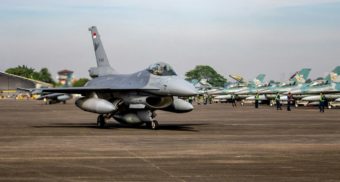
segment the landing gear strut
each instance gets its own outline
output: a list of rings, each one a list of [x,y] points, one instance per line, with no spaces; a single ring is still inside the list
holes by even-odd
[[[105,128],[106,126],[106,121],[104,120],[106,120],[104,116],[102,114],[98,116],[97,121],[97,126],[100,128]]]
[[[157,120],[153,120],[152,122],[151,120],[151,129],[155,130],[159,128],[159,125]]]
[[[152,120],[154,121],[148,122],[145,123],[147,128],[149,128],[153,130],[157,130],[159,127],[158,121],[156,120]]]

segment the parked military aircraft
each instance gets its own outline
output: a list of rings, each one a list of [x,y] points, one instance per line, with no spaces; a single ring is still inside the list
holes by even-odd
[[[21,88],[17,88],[17,90],[27,92],[31,94],[29,95],[38,95],[40,96],[35,99],[38,100],[43,100],[45,104],[51,104],[62,103],[66,104],[67,100],[70,100],[72,97],[72,95],[63,93],[43,93],[42,94],[41,89],[31,89]]]
[[[296,106],[301,105],[307,105],[318,104],[318,102],[320,98],[319,94],[321,93],[325,94],[325,96],[330,105],[329,104],[330,107],[332,103],[337,102],[336,100],[340,97],[340,66],[338,66],[333,70],[331,71],[329,75],[328,75],[322,80],[316,80],[311,83],[304,86],[300,88],[292,90],[291,92],[294,96],[295,99],[299,99],[297,103],[296,101]]]
[[[198,94],[202,94],[201,95],[210,93],[212,91],[216,90],[216,88],[211,85],[208,81],[209,80],[205,79],[198,80],[195,79],[190,82],[194,85],[194,86],[198,92]]]
[[[39,96],[36,100],[42,100],[46,103],[44,104],[48,104],[61,103],[66,104],[67,100],[70,100],[72,97],[73,96],[69,94],[59,93],[50,93],[52,94],[47,94]]]
[[[325,92],[333,90],[332,83],[339,83],[340,81],[340,66],[338,66],[330,72],[323,80],[318,79],[314,81],[309,84],[306,84],[304,87],[291,90],[291,93],[295,95],[304,94],[318,94],[321,92],[325,91]]]
[[[259,74],[254,80],[247,82],[243,77],[236,75],[229,75],[229,76],[239,82],[229,87],[222,90],[218,90],[210,94],[215,95],[214,99],[231,99],[232,95],[236,95],[237,97],[235,98],[239,99],[247,97],[249,93],[257,89],[258,88],[262,87],[266,84],[264,82],[265,74]]]
[[[155,110],[162,110],[177,113],[189,112],[193,110],[193,105],[178,97],[186,97],[196,95],[197,92],[193,85],[178,76],[171,66],[162,62],[153,64],[144,70],[131,74],[120,74],[111,67],[102,44],[99,34],[96,27],[93,26],[89,28],[92,37],[95,53],[97,63],[97,67],[91,68],[89,71],[92,78],[84,87],[58,88],[51,88],[41,89],[45,93],[56,93],[79,94],[84,96],[76,100],[75,104],[82,110],[99,114],[97,121],[98,127],[105,127],[108,119],[113,118],[122,124],[133,125],[140,125],[145,124],[154,129],[158,128],[158,122],[154,119],[156,115]]]
[[[270,97],[268,94],[273,94],[290,92],[291,90],[299,88],[305,83],[309,76],[311,69],[307,68],[303,68],[303,69],[299,71],[299,72],[292,76],[289,82],[285,82],[275,87],[270,87],[266,89],[259,91],[260,94],[267,94],[267,96],[268,97]],[[273,97],[275,97],[274,95]]]
[[[263,87],[263,88],[257,90],[257,91],[260,95],[259,101],[260,100],[262,101],[260,102],[269,103],[274,103],[273,99],[274,100],[277,93],[278,93],[282,94],[287,93],[294,89],[301,88],[304,84],[308,78],[311,69],[307,68],[303,68],[290,77],[289,81],[278,84],[274,84],[267,87]],[[251,102],[251,101],[255,100],[255,95],[247,97],[244,101],[245,102]],[[281,96],[281,100],[287,100],[287,96]]]

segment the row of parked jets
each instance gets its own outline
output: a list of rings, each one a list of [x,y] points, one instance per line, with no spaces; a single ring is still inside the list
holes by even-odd
[[[312,69],[304,68],[297,72],[289,78],[289,80],[285,82],[272,82],[268,83],[264,82],[265,74],[259,74],[253,81],[246,82],[243,77],[236,75],[228,75],[236,81],[235,83],[229,85],[224,88],[214,88],[206,81],[208,80],[193,81],[194,86],[199,90],[199,94],[207,94],[213,96],[215,101],[227,101],[233,98],[241,102],[241,104],[250,103],[255,100],[255,95],[259,93],[259,98],[260,102],[274,105],[276,96],[279,93],[281,102],[287,102],[287,95],[291,93],[295,102],[295,107],[302,106],[315,105],[319,104],[320,94],[321,92],[326,97],[329,108],[337,106],[340,106],[340,66],[336,66],[326,77],[313,80],[309,80],[309,75]]]

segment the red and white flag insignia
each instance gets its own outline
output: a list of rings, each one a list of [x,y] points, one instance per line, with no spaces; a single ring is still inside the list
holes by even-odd
[[[93,34],[93,35],[94,40],[97,36],[95,31]]]

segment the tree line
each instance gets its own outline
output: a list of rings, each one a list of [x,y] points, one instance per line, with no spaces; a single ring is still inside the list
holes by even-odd
[[[53,79],[51,74],[48,69],[49,68],[43,68],[38,71],[37,71],[33,68],[29,67],[25,65],[19,65],[19,66],[7,69],[5,72],[11,74],[24,77],[27,78],[44,82],[49,83],[55,86],[59,86],[57,82]],[[81,86],[85,85],[88,80],[87,78],[80,78],[80,79],[73,83],[73,86],[81,87]]]

